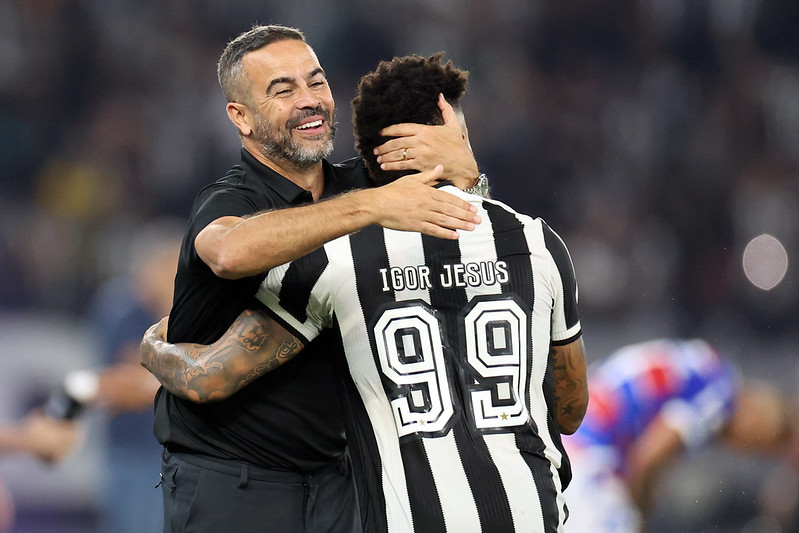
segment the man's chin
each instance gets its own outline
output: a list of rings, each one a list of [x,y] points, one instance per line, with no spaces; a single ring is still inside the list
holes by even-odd
[[[296,148],[295,153],[302,161],[319,161],[329,156],[333,151],[333,144],[331,139],[320,139],[319,141],[307,143],[303,143]]]

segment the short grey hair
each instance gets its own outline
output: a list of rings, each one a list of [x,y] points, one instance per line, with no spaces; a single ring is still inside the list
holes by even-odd
[[[217,74],[219,83],[228,102],[240,102],[246,104],[250,102],[249,83],[241,59],[248,53],[259,49],[269,44],[285,40],[296,40],[306,43],[304,34],[299,29],[280,25],[258,25],[236,37],[227,44],[217,64]]]

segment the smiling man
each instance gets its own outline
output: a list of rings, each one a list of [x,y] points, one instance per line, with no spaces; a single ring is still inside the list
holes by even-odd
[[[383,158],[393,169],[423,171],[384,187],[353,191],[367,186],[367,176],[360,158],[334,165],[324,159],[333,151],[335,105],[323,68],[300,31],[282,26],[258,26],[229,42],[218,63],[218,79],[228,101],[226,110],[242,141],[241,160],[224,177],[204,188],[195,199],[179,260],[169,334],[170,342],[210,343],[217,340],[243,309],[250,308],[264,271],[312,251],[332,239],[373,224],[455,239],[458,229],[472,229],[479,220],[469,202],[426,185],[443,174],[437,163],[444,164],[446,177],[468,187],[477,179],[477,167],[455,120],[449,124],[405,130],[402,150],[383,150]],[[333,374],[329,341],[324,334],[308,346],[306,357],[284,366],[232,398],[214,404],[200,405],[186,401],[161,388],[156,397],[155,433],[164,450],[162,469],[166,532],[357,532],[361,526],[347,458],[339,393]],[[428,158],[428,146],[432,146],[448,160]]]

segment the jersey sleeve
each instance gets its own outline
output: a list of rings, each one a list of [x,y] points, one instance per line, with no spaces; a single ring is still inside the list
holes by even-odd
[[[554,345],[563,345],[571,343],[581,335],[581,327],[578,309],[578,291],[574,267],[568,250],[562,239],[545,222],[541,221],[545,244],[554,262],[554,267],[551,273],[551,282],[554,288],[554,295],[551,338]]]
[[[331,291],[333,286],[328,277],[328,259],[323,247],[297,260],[272,269],[267,275],[257,291],[256,297],[281,324],[306,344],[315,338],[325,328],[331,326],[333,313]]]

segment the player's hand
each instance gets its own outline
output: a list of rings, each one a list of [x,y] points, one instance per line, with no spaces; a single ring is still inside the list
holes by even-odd
[[[392,229],[406,231],[416,231],[439,238],[458,239],[457,230],[472,231],[482,218],[476,214],[477,207],[451,194],[428,185],[439,180],[443,169],[439,164],[433,170],[400,178],[389,184],[370,190],[372,197],[369,208],[375,210],[374,216],[377,224]]]
[[[375,148],[374,152],[383,170],[390,171],[416,170],[421,171],[432,170],[438,163],[444,166],[443,178],[452,181],[458,188],[465,189],[471,187],[475,184],[479,173],[476,161],[452,106],[444,99],[443,95],[439,95],[438,104],[444,119],[444,125],[434,126],[412,123],[395,124],[381,130],[381,135],[394,138]]]

